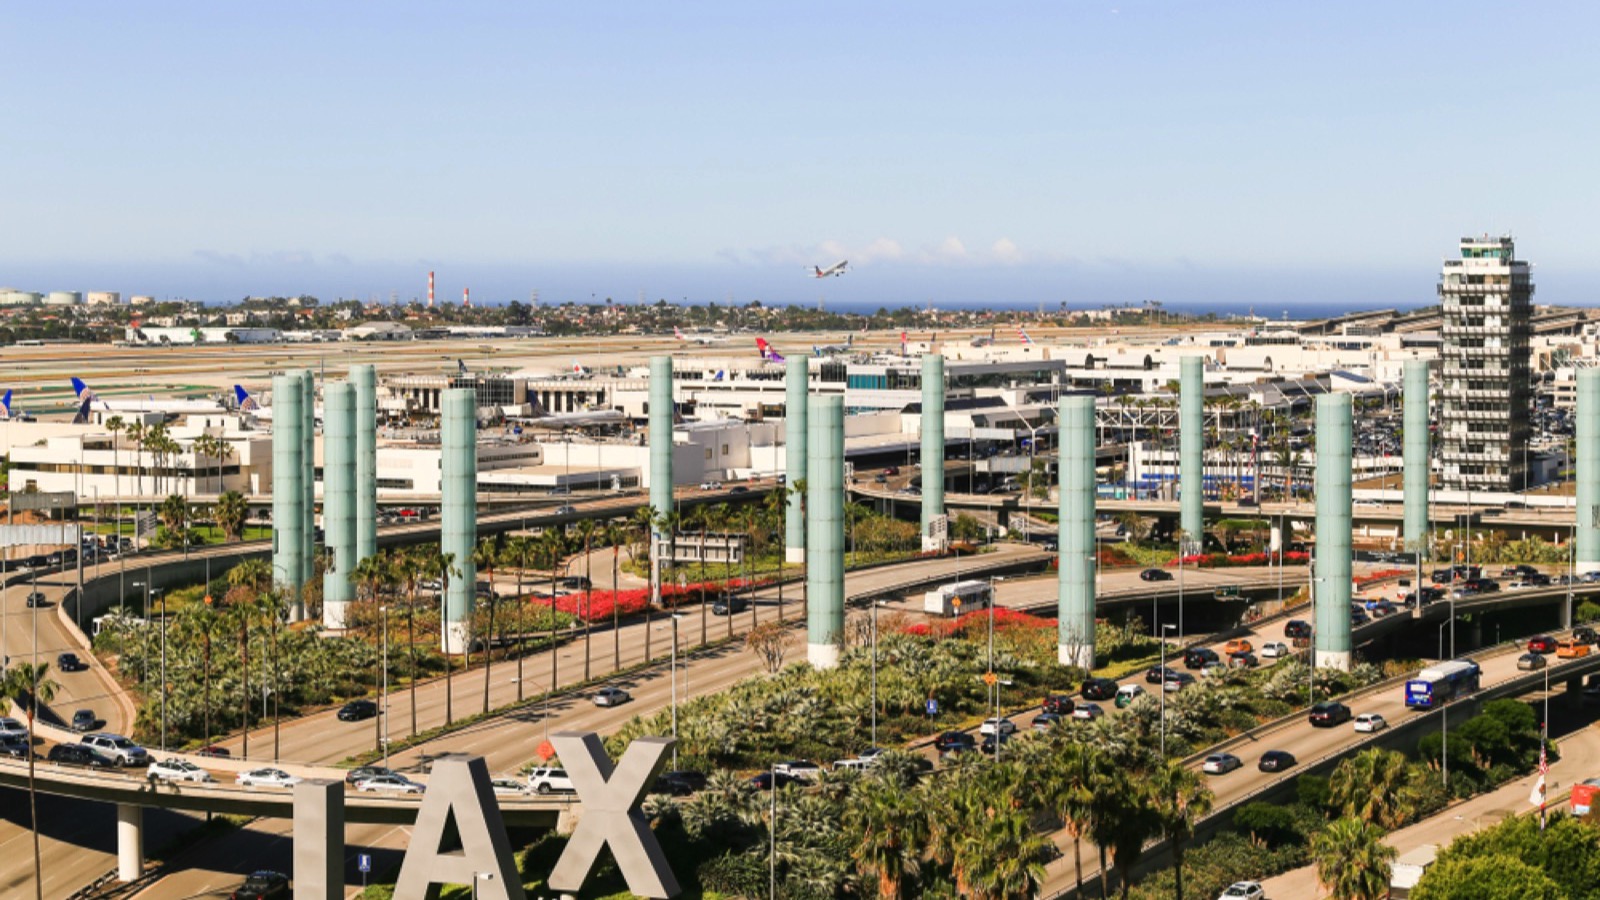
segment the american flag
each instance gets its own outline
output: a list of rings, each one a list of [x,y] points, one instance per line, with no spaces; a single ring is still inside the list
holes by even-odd
[[[1530,804],[1539,806],[1541,815],[1540,825],[1542,831],[1545,823],[1546,793],[1546,781],[1549,769],[1546,750],[1546,746],[1542,740],[1541,745],[1541,752],[1538,769],[1539,776],[1529,798]]]

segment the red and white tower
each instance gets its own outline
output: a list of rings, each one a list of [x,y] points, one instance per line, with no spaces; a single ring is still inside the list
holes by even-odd
[[[435,304],[434,285],[434,272],[430,271],[428,275],[428,293],[427,308],[433,308]]]
[[[463,308],[471,308],[470,293],[469,288],[463,287]]]

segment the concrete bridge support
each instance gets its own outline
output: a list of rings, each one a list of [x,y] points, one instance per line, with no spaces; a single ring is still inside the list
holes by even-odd
[[[920,458],[921,492],[921,517],[922,549],[927,550],[942,550],[948,543],[948,528],[941,537],[933,535],[933,523],[945,516],[944,492],[945,486],[945,448],[944,425],[945,399],[944,358],[937,353],[922,356],[921,367],[921,384],[922,400]]]
[[[376,468],[375,464],[377,407],[375,370],[373,365],[355,365],[350,367],[349,380],[355,391],[355,488],[356,560],[365,559],[375,554],[377,550]]]
[[[1180,452],[1179,456],[1180,478],[1180,527],[1184,534],[1180,553],[1198,552],[1204,545],[1204,491],[1203,486],[1204,414],[1203,381],[1204,359],[1197,356],[1180,357],[1179,424]]]
[[[1576,571],[1581,574],[1600,570],[1600,369],[1585,368],[1579,370],[1577,378],[1576,467]]]
[[[649,491],[650,503],[655,515],[663,515],[674,511],[673,474],[673,408],[672,359],[668,356],[657,356],[650,359],[648,426],[650,481]],[[659,525],[652,525],[651,566],[652,603],[660,605],[660,580],[661,564],[658,547],[665,534]]]
[[[452,574],[446,586],[445,619],[442,638],[443,653],[464,654],[471,637],[471,620],[476,598],[474,551],[477,538],[476,515],[476,419],[477,397],[474,388],[453,388],[443,391],[442,399],[441,447],[442,451],[441,520],[441,551],[454,556]]]
[[[356,485],[356,458],[357,448],[355,431],[356,391],[349,383],[339,383],[325,386],[324,445],[324,516],[326,545],[333,557],[323,577],[323,624],[329,629],[344,630],[347,607],[355,598],[355,586],[349,577],[357,565],[356,523],[354,505]]]
[[[1429,434],[1429,380],[1430,360],[1407,360],[1404,367],[1403,424],[1403,486],[1404,514],[1403,535],[1407,548],[1425,556],[1429,531],[1428,510],[1429,482],[1431,460]]]
[[[1329,394],[1316,397],[1316,536],[1313,589],[1315,600],[1315,665],[1348,671],[1352,665],[1350,606],[1352,590],[1352,402],[1349,394]]]
[[[809,386],[808,365],[805,358],[797,356],[786,361],[785,433],[786,485],[792,489],[798,481],[807,478],[808,443],[808,406]],[[785,512],[785,558],[788,563],[804,564],[806,537],[803,512],[803,498],[798,492],[788,496]]]
[[[125,804],[116,804],[117,818],[118,881],[128,883],[135,881],[142,875],[144,865],[143,828],[143,808],[137,805]]]
[[[331,779],[309,779],[294,785],[293,824],[293,877],[295,896],[303,900],[341,900],[345,896],[344,865],[345,809],[343,782]]]
[[[843,397],[839,395],[810,397],[808,430],[807,517],[807,550],[808,659],[814,668],[831,668],[838,664],[844,627],[844,562],[845,540],[844,502],[844,434]]]
[[[1095,398],[1090,396],[1061,397],[1059,418],[1060,428],[1058,506],[1059,519],[1058,566],[1058,659],[1061,664],[1091,669],[1094,664],[1095,614],[1094,572],[1096,547],[1094,523],[1096,490],[1095,475]]]

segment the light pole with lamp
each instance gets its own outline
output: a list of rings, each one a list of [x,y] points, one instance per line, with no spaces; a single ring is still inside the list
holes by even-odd
[[[871,602],[871,677],[870,746],[876,748],[877,718],[878,701],[877,696],[877,666],[878,608],[883,601],[875,598]]]
[[[1166,718],[1165,714],[1166,658],[1167,641],[1166,632],[1176,629],[1175,625],[1169,623],[1162,625],[1161,644],[1161,654],[1162,682],[1160,686],[1160,717],[1161,721],[1160,734],[1160,758],[1165,762],[1165,744]]]
[[[672,735],[674,739],[672,751],[672,762],[674,772],[678,767],[677,747],[678,725],[677,655],[679,644],[679,621],[683,618],[682,614],[674,612],[670,614],[672,633],[670,670],[671,714]]]
[[[389,760],[388,715],[388,693],[387,689],[389,669],[387,630],[387,605],[379,607],[382,624],[382,644],[383,666],[380,688],[380,704],[378,717],[380,721],[378,739],[386,768]]]
[[[262,719],[264,722],[267,717],[268,707],[268,696],[276,692],[270,685],[262,684]],[[275,742],[273,761],[278,762],[278,750]]]
[[[166,600],[161,588],[148,587],[149,591],[154,594],[160,594],[161,608],[161,678],[162,682],[161,699],[161,749],[164,754],[167,750],[167,734],[168,730],[167,709],[167,696],[169,689],[167,678],[167,618],[165,612]]]
[[[471,891],[472,900],[477,900],[477,887],[479,880],[488,881],[492,881],[495,876],[493,872],[474,872],[472,876]]]

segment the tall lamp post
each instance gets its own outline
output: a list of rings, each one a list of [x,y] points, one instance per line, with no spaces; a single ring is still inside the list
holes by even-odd
[[[387,628],[387,605],[378,607],[382,621],[382,643],[383,665],[380,689],[380,705],[378,718],[382,721],[378,738],[384,761],[384,766],[388,767],[389,755],[388,718],[388,676],[389,670]]]
[[[1160,734],[1160,756],[1164,763],[1166,757],[1165,748],[1166,719],[1165,712],[1166,658],[1167,639],[1166,632],[1177,629],[1175,625],[1170,623],[1162,625],[1161,643],[1161,665],[1163,674],[1159,692],[1160,696],[1160,717],[1161,721]]]
[[[672,735],[674,740],[672,751],[672,760],[674,772],[678,767],[677,747],[678,725],[677,655],[679,644],[679,621],[683,618],[682,614],[674,612],[670,614],[672,633],[670,670],[671,714]]]

